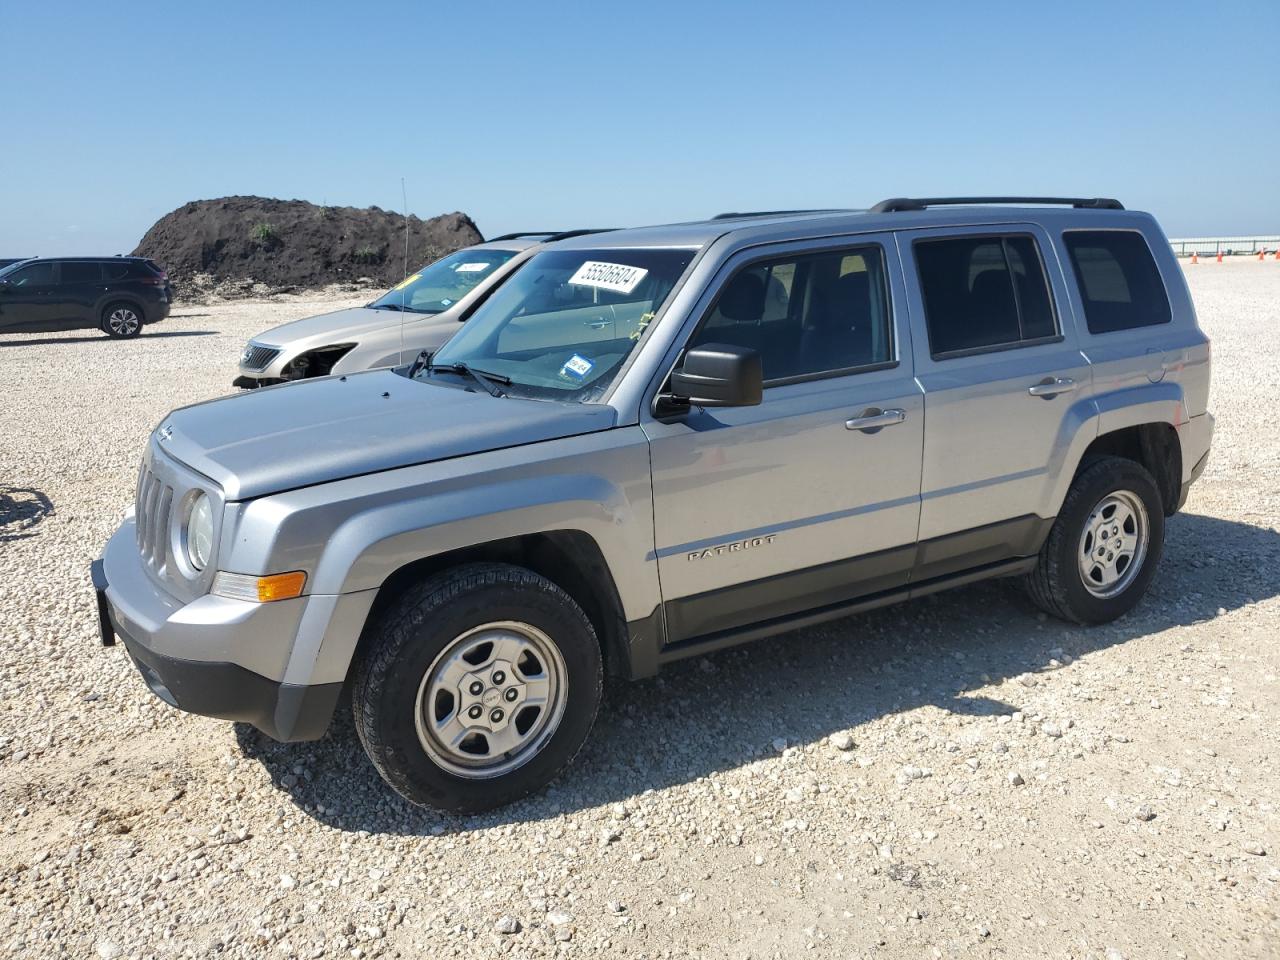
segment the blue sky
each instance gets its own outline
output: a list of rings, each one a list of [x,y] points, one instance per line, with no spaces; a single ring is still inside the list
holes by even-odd
[[[667,3],[471,2],[431,3],[78,3],[1,1],[0,256],[128,252],[155,219],[189,200],[243,194],[400,209],[400,177],[406,179],[410,211],[422,216],[463,209],[487,236],[511,230],[626,225],[696,218],[729,209],[867,205],[887,196],[989,193],[1106,195],[1157,214],[1170,235],[1280,232],[1280,92],[1274,75],[1280,43],[1280,3],[963,3]]]

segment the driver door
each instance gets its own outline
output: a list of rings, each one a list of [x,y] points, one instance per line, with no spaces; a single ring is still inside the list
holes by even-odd
[[[898,255],[889,234],[757,249],[729,261],[702,305],[697,327],[685,344],[728,343],[760,350],[766,382],[759,406],[693,410],[680,419],[641,421],[651,443],[656,551],[670,643],[706,640],[824,608],[831,610],[905,585],[912,565],[920,511],[923,399],[915,380]],[[862,428],[869,418],[889,414],[888,425]]]
[[[0,286],[0,329],[12,332],[36,332],[55,327],[60,304],[58,299],[57,274],[58,263],[51,261],[38,261],[19,269],[6,278],[9,282]]]

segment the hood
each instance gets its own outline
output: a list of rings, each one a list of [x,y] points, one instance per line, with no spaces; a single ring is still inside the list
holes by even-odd
[[[376,310],[365,307],[356,307],[292,321],[267,330],[252,338],[254,342],[280,347],[286,347],[298,340],[339,335],[344,338],[350,338],[369,331],[397,326],[406,319],[423,319],[429,315],[399,312],[392,310]]]
[[[347,477],[606,429],[615,425],[615,411],[606,405],[524,400],[408,379],[391,371],[383,370],[345,376],[307,380],[218,399],[173,411],[160,425],[160,446],[171,456],[220,484],[228,500],[242,500]]]

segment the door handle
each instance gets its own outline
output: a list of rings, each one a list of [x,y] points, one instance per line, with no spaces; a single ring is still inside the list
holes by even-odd
[[[1045,380],[1028,388],[1029,395],[1046,399],[1051,399],[1057,395],[1073,391],[1076,387],[1075,381],[1070,378],[1046,378]]]
[[[873,407],[867,409],[858,417],[846,421],[846,429],[860,431],[866,433],[874,433],[885,427],[901,423],[905,420],[905,411],[897,408],[883,409]]]
[[[594,321],[584,321],[584,325],[597,330],[602,329],[610,325],[611,321],[607,320],[598,320]]]

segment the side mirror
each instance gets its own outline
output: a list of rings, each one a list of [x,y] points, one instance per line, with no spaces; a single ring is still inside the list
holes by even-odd
[[[761,403],[763,386],[762,364],[759,352],[745,347],[721,344],[706,344],[691,349],[686,353],[682,366],[671,374],[671,399],[676,402],[708,407],[728,407],[757,405]]]

